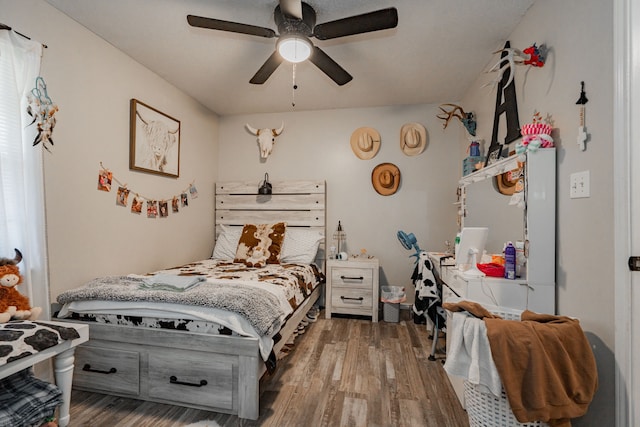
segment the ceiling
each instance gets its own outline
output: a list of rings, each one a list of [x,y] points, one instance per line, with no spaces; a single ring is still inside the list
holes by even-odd
[[[279,0],[46,0],[52,5],[137,61],[220,115],[384,106],[394,105],[449,102],[459,100],[482,71],[486,71],[498,58],[493,52],[501,47],[535,0],[306,0],[316,11],[318,24],[393,6],[399,11],[397,28],[321,41],[316,39],[311,40],[353,76],[353,80],[340,87],[308,61],[298,64],[295,71],[297,90],[293,91],[293,65],[284,62],[263,85],[250,85],[249,80],[275,49],[275,39],[190,27],[185,17],[190,14],[270,28],[278,31],[272,14]]]

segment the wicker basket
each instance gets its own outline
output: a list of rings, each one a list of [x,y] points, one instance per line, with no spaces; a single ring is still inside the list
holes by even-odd
[[[510,427],[514,426],[523,427],[548,427],[547,423],[540,421],[521,423],[517,421],[510,407],[507,397],[503,387],[500,398],[496,397],[485,388],[471,383],[464,380],[464,389],[465,403],[471,427]],[[485,308],[494,314],[498,315],[507,320],[519,320],[522,310],[518,310],[502,307],[494,306],[483,304]]]

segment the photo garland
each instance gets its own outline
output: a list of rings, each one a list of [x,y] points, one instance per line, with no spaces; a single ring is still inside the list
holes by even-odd
[[[118,184],[116,195],[116,206],[127,207],[129,204],[129,194],[133,195],[130,209],[132,213],[141,215],[144,211],[143,206],[146,201],[146,212],[147,218],[165,218],[169,216],[169,202],[171,202],[171,213],[178,213],[180,209],[188,206],[189,198],[194,199],[198,198],[198,192],[193,182],[185,189],[178,194],[166,198],[156,199],[144,196],[128,188],[114,177],[112,172],[104,167],[101,162],[98,177],[98,190],[107,192],[111,191],[113,182]]]

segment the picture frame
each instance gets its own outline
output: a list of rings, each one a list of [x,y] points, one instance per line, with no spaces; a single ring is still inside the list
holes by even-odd
[[[130,99],[130,170],[134,170],[171,177],[179,178],[180,166],[180,140],[181,122],[174,118],[136,99]]]

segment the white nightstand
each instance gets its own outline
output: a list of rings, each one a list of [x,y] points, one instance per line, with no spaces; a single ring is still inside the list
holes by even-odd
[[[331,318],[332,313],[372,316],[372,322],[378,322],[379,298],[379,262],[377,258],[354,258],[345,261],[339,260],[327,260],[325,315],[327,319]]]

